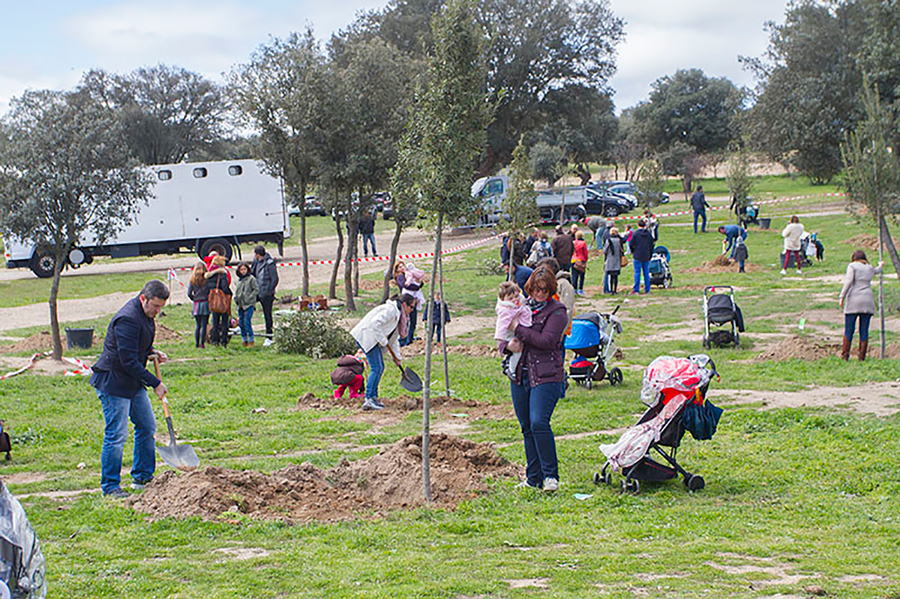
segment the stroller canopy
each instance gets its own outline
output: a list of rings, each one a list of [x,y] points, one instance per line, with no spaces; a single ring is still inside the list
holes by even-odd
[[[575,319],[572,323],[571,333],[565,339],[565,348],[574,350],[600,346],[601,337],[599,323],[592,320]]]
[[[659,255],[665,258],[666,262],[670,262],[670,253],[668,249],[664,246],[656,246],[653,251],[653,256]]]
[[[708,318],[710,322],[718,324],[729,322],[735,318],[735,305],[730,295],[726,294],[716,294],[709,297],[708,304]]]
[[[685,395],[692,394],[698,388],[709,382],[713,372],[707,367],[698,366],[698,360],[660,356],[653,360],[645,370],[643,378],[641,393],[641,401],[647,405],[653,405],[662,392],[664,404],[677,395]]]

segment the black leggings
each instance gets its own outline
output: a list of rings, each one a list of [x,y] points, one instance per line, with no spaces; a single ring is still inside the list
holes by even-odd
[[[211,337],[211,342],[214,344],[220,344],[224,347],[227,346],[229,338],[228,332],[230,323],[230,318],[229,314],[217,313],[212,313],[212,323],[213,325]]]
[[[611,293],[617,293],[618,280],[619,272],[621,271],[608,271],[609,281],[609,288]]]
[[[209,320],[209,314],[203,315],[195,315],[194,317],[196,322],[195,333],[195,346],[199,348],[201,347],[205,347],[205,343],[207,332],[207,328]]]
[[[272,338],[273,328],[273,306],[275,299],[274,295],[270,296],[260,297],[258,299],[263,309],[265,325],[266,337],[270,339]]]

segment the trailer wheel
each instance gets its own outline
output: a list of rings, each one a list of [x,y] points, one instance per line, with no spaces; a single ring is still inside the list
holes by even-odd
[[[225,239],[221,238],[212,238],[204,241],[201,245],[198,254],[201,259],[207,257],[212,251],[216,251],[219,255],[224,256],[229,263],[233,254],[233,249],[231,243]]]
[[[29,263],[29,267],[38,278],[48,278],[52,277],[55,269],[56,261],[55,255],[48,250],[36,250]]]

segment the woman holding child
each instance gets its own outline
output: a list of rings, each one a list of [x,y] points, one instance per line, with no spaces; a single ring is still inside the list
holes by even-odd
[[[560,395],[564,378],[562,351],[562,337],[568,323],[567,311],[564,305],[551,297],[558,292],[556,276],[547,268],[537,268],[525,284],[525,290],[529,295],[526,305],[531,311],[531,326],[523,326],[514,320],[509,326],[514,330],[514,338],[502,349],[512,352],[522,352],[515,371],[511,373],[511,393],[514,409],[523,434],[526,458],[526,479],[521,485],[552,492],[559,489],[558,464],[554,436],[549,422]]]

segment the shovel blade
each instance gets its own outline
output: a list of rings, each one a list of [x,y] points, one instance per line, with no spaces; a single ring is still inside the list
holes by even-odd
[[[400,384],[404,389],[413,393],[422,392],[423,386],[421,379],[414,371],[407,367],[402,374]]]
[[[173,443],[167,446],[157,446],[157,450],[160,456],[167,465],[178,470],[189,471],[198,468],[200,463],[199,458],[191,445],[178,445]]]

